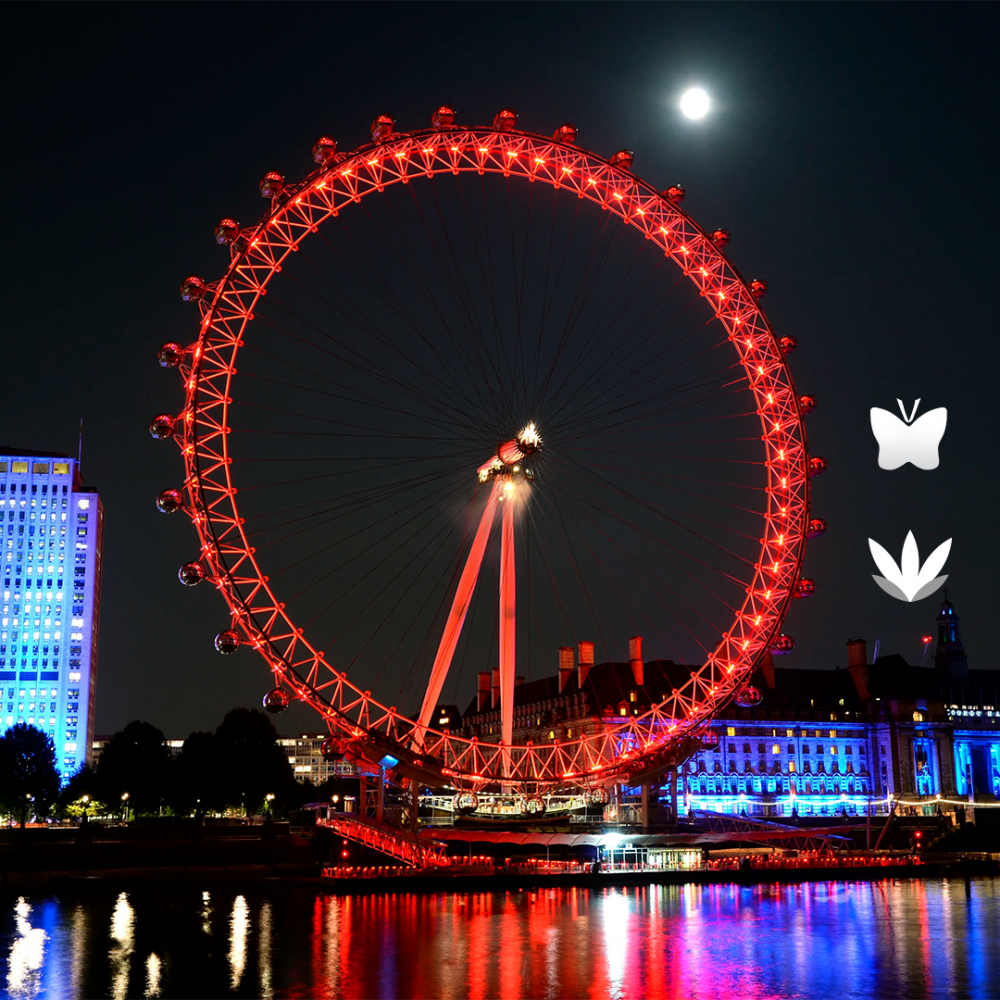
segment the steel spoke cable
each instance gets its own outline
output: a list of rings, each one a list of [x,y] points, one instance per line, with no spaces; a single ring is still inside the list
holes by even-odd
[[[692,528],[670,517],[660,508],[620,487],[584,464],[572,459],[567,460],[615,493],[625,497],[659,517],[688,533],[721,552],[751,567],[755,564],[742,555],[735,553]]]
[[[622,389],[629,381],[640,374],[644,376],[642,381],[628,386],[627,393],[632,394],[644,387],[679,371],[711,354],[718,348],[718,344],[706,348],[661,371],[649,375],[650,365],[662,358],[675,345],[670,345],[653,358],[595,394],[576,395],[570,398],[578,404],[582,401],[590,408],[585,410],[580,404],[563,418],[563,423],[569,425],[604,405],[608,396],[615,394],[615,399],[620,398]],[[720,368],[702,374],[645,399],[636,400],[629,405],[641,405],[645,402],[659,398],[665,393],[669,394],[709,378],[731,373],[733,365],[727,364]],[[707,321],[681,339],[687,339],[706,327],[712,321]],[[616,411],[598,410],[598,419],[605,413]],[[565,407],[560,407],[558,414]]]
[[[684,515],[709,526],[724,531],[749,539],[758,538],[759,530],[752,535],[738,529],[696,515],[690,514],[669,506],[665,506],[660,509],[673,514]],[[596,468],[621,474],[629,475],[644,482],[659,486],[667,483],[636,473],[632,473],[602,465],[595,465]],[[625,495],[632,497],[631,493]],[[588,463],[580,463],[585,465]]]
[[[610,363],[617,353],[624,350],[633,336],[640,332],[645,321],[651,313],[670,297],[684,279],[682,275],[667,291],[633,327],[624,337],[620,339],[605,357],[594,360],[593,370],[573,398],[585,397],[597,378],[609,376],[641,349],[660,336],[673,324],[679,321],[684,314],[701,299],[698,295],[693,297],[679,310],[656,326],[644,337],[632,346],[630,350],[612,364]],[[659,357],[679,347],[694,333],[698,332],[704,326],[699,326],[694,330],[669,343],[661,351]],[[556,411],[558,415],[566,405],[568,401],[564,401]],[[645,362],[625,379],[644,366]],[[558,393],[551,398],[554,404]],[[580,363],[585,358],[581,354]]]
[[[664,556],[669,557],[671,553],[681,556],[686,560],[699,566],[725,581],[743,588],[746,585],[744,581],[705,561],[694,554],[656,535],[628,522],[623,522],[636,533],[642,535],[664,550]],[[724,597],[706,584],[700,577],[693,573],[681,563],[672,560],[680,571],[728,609],[732,611],[736,610]],[[551,489],[566,495],[570,499],[599,511],[617,521],[622,521],[621,517],[607,507],[577,496],[560,485]]]
[[[499,369],[490,352],[489,344],[478,317],[475,300],[467,282],[437,195],[436,186],[432,184],[429,188],[451,262],[450,271],[426,220],[415,186],[410,185],[410,196],[417,208],[433,246],[442,270],[452,285],[456,299],[461,303],[475,351],[480,359],[480,375],[493,407],[497,431],[502,435],[511,432],[500,428],[504,418],[502,412],[502,394],[495,391],[494,384],[500,385]],[[478,247],[478,241],[473,234],[472,243],[482,272],[482,265]],[[460,182],[457,187],[468,222],[468,213],[464,201],[464,192]],[[496,323],[495,303],[491,302],[494,321]],[[486,372],[486,364],[490,367],[490,372]]]
[[[731,389],[724,392],[719,391],[726,384],[719,378],[714,385],[703,380],[722,374],[717,372],[707,374],[698,378],[663,391],[601,412],[594,412],[575,422],[563,425],[566,430],[586,428],[585,433],[591,433],[594,429],[587,426],[596,423],[602,426],[613,427],[690,407],[698,406],[705,403],[713,403],[728,396],[736,396],[744,392],[744,389]],[[612,424],[605,424],[607,418],[625,413],[638,407],[684,393],[693,393],[697,391],[702,393],[685,398],[673,399],[668,403],[624,417]],[[709,389],[714,390],[710,392],[702,391]]]
[[[662,606],[670,612],[682,627],[707,656],[711,650],[690,627],[686,619],[676,613],[676,609],[670,604],[662,599],[661,588],[666,588],[683,605],[693,614],[700,618],[714,630],[718,630],[718,625],[702,613],[693,605],[667,580],[644,563],[640,562],[623,546],[602,528],[598,522],[584,512],[581,514],[593,528],[606,538],[632,566],[634,571],[639,572],[647,584],[648,591],[656,595]],[[736,610],[710,588],[705,587],[693,574],[678,566],[685,576],[704,588],[730,611]],[[673,650],[673,646],[660,632],[661,639]],[[653,580],[650,579],[649,573],[653,573]]]
[[[324,520],[307,525],[278,538],[271,539],[264,544],[265,548],[318,529],[346,517],[360,509],[368,509],[378,504],[378,500],[367,499],[354,501],[349,505],[349,509],[337,511]],[[328,545],[314,550],[300,560],[287,565],[277,572],[283,572],[318,556],[335,546],[356,540],[362,535],[391,518],[405,513],[405,509],[398,509],[357,529],[352,535],[339,538]],[[461,488],[461,486],[450,487],[447,485],[430,495],[432,504],[441,494]],[[412,494],[412,488],[406,487],[393,492],[384,499],[395,499],[402,495]],[[421,496],[417,502],[425,501],[428,496]],[[277,527],[285,527],[291,525],[280,525]],[[321,510],[320,514],[329,513]]]
[[[392,484],[388,487],[375,487],[359,492],[343,502],[299,516],[257,528],[247,533],[248,537],[259,538],[268,532],[279,530],[317,518],[331,516],[264,543],[265,547],[298,536],[307,531],[321,527],[363,509],[369,511],[378,505],[405,495],[409,498],[417,487],[429,485],[442,479],[440,474],[433,474],[420,481],[412,481],[400,484]],[[360,529],[355,536],[368,529]]]
[[[298,392],[308,393],[326,398],[339,400],[386,411],[417,420],[424,420],[442,429],[451,426],[462,426],[447,421],[410,411],[398,406],[379,402],[370,397],[354,398],[314,387],[290,382],[278,378],[260,374],[248,374],[247,377]],[[470,441],[474,438],[463,437],[462,440]],[[349,426],[345,421],[337,421]]]
[[[424,273],[419,255],[415,251],[391,204],[387,202],[387,206],[394,219],[397,230],[412,261],[412,268],[407,268],[407,272],[437,315],[458,358],[469,367],[461,339],[455,335]],[[418,213],[427,238],[430,242],[442,273],[450,287],[452,297],[459,302],[463,302],[461,294],[449,270],[421,206],[414,185],[409,185],[410,197]],[[496,401],[492,394],[492,386],[481,357],[477,357],[477,386],[486,385],[495,412]],[[467,330],[475,333],[474,310],[465,309]],[[495,422],[494,433],[500,421],[494,411]],[[477,403],[481,409],[483,402],[481,395]],[[377,228],[388,246],[388,239]],[[419,283],[414,275],[420,275]],[[395,252],[390,245],[390,252]],[[435,188],[431,185],[432,194]]]
[[[580,343],[576,348],[576,359],[568,363],[566,372],[562,380],[546,400],[548,406],[554,405],[563,389],[585,361],[590,360],[603,340],[611,334],[624,312],[640,293],[662,265],[661,260],[633,291],[631,296],[622,304],[617,314],[602,328],[606,316],[631,275],[636,263],[645,252],[641,244],[636,251],[598,315],[592,320],[590,333]],[[603,365],[596,364],[597,370],[603,369]]]
[[[575,326],[574,317],[582,314],[588,295],[584,292],[588,285],[587,278],[590,273],[594,258],[610,223],[608,218],[603,212],[595,215],[594,225],[586,257],[568,308],[557,343],[540,386],[536,389],[531,408],[537,411],[540,401],[546,399],[549,385],[558,367],[563,353]],[[593,280],[588,286],[593,289]]]
[[[267,305],[273,305],[286,315],[322,336],[345,352],[344,356],[333,353],[316,343],[272,322],[272,326],[352,367],[374,379],[387,382],[397,389],[416,399],[431,403],[438,408],[451,408],[445,399],[405,379],[398,373],[389,371],[385,366],[378,364],[355,347],[334,336],[326,330],[302,318],[295,310],[273,297]],[[289,276],[293,283],[343,319],[351,323],[417,372],[427,384],[449,394],[455,391],[454,386],[434,376],[430,370],[400,348],[397,340],[373,324],[346,293],[326,275],[306,254],[301,258],[331,285],[361,315],[368,319],[367,325],[355,319],[293,275]]]
[[[411,515],[401,524],[391,529],[374,541],[313,581],[294,595],[293,600],[296,600],[316,586],[342,570],[356,560],[365,556],[380,544],[387,542],[390,537],[412,525],[417,520],[432,511],[431,516],[426,523],[418,524],[417,528],[400,543],[395,543],[391,551],[381,560],[373,565],[359,578],[353,581],[349,587],[325,606],[310,619],[308,624],[313,624],[345,596],[355,590],[387,561],[398,556],[405,546],[427,528],[436,515],[434,511],[437,504],[437,497],[425,506]],[[339,539],[322,549],[323,552],[347,539]],[[447,522],[434,536],[436,538],[451,525]],[[452,495],[457,494],[459,487],[451,491]],[[283,572],[292,566],[288,566],[277,572]]]
[[[462,372],[456,368],[446,353],[438,350],[422,331],[421,326],[414,321],[386,280],[356,239],[350,226],[341,219],[341,227],[367,266],[365,271],[359,270],[353,260],[344,258],[321,231],[320,235],[324,242],[346,265],[362,283],[366,286],[382,301],[414,332],[444,369],[450,372],[453,379],[462,377]],[[423,292],[428,305],[436,315],[452,341],[453,346],[460,356],[462,349],[455,344],[454,336],[434,299],[427,300]],[[400,258],[393,247],[390,251],[413,282],[412,274]],[[381,292],[368,279],[367,274],[377,275],[382,284]],[[452,384],[453,390],[471,403],[469,397],[462,393],[457,382]],[[371,219],[367,206],[363,206],[366,216]],[[417,291],[421,291],[419,284],[414,283]]]
[[[386,381],[380,374],[363,369],[351,360],[345,359],[326,348],[303,336],[296,334],[266,317],[260,316],[259,322],[339,361],[344,360],[346,364],[377,380]],[[454,411],[456,422],[465,416],[465,411],[428,393],[408,387],[395,380],[389,380],[393,387],[412,397],[441,411]],[[313,369],[305,369],[276,355],[270,355],[259,348],[253,347],[256,352],[295,369],[342,389],[348,388],[341,383]],[[290,317],[308,328],[325,336],[322,329],[302,319],[273,299],[271,304]],[[355,402],[363,400],[380,408],[391,408],[383,401],[374,402],[374,398],[353,387],[351,389],[361,398]]]

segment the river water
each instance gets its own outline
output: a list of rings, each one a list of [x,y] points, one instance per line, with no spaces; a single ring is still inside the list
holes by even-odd
[[[5,962],[2,985],[11,998],[186,997],[421,997],[740,998],[1000,997],[1000,879],[834,883],[744,887],[730,885],[548,890],[469,894],[391,894],[347,897],[275,882],[247,886],[143,885],[119,889],[97,882],[57,892],[1,898],[0,945]]]

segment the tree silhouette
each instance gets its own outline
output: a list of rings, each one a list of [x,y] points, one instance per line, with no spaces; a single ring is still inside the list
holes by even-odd
[[[196,731],[188,736],[175,763],[171,805],[184,815],[194,811],[200,816],[207,811],[221,810],[226,807],[226,786],[223,773],[222,749],[215,733]]]
[[[236,708],[227,714],[215,733],[221,768],[221,783],[225,799],[230,806],[244,806],[248,814],[259,811],[268,793],[285,798],[294,789],[294,778],[288,759],[277,742],[278,735],[269,718],[259,710]]]
[[[59,792],[60,778],[56,765],[55,747],[52,738],[33,726],[22,722],[8,729],[0,739],[0,807],[8,814],[18,816],[23,828],[30,812],[43,817]]]
[[[172,760],[162,731],[147,722],[135,720],[114,734],[102,751],[97,768],[97,775],[103,795],[110,804],[117,804],[127,792],[130,806],[135,812],[156,812],[169,791]]]

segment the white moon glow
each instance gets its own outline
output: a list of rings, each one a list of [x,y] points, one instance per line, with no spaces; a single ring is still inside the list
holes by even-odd
[[[702,88],[691,88],[683,93],[680,102],[680,109],[685,116],[690,119],[702,119],[710,109],[710,100],[708,95]]]

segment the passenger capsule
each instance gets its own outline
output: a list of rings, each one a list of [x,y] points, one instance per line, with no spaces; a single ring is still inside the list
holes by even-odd
[[[160,512],[167,514],[175,513],[183,508],[183,498],[181,492],[175,489],[167,489],[160,492],[156,499],[156,505]]]
[[[809,522],[806,534],[806,539],[812,539],[820,537],[828,531],[828,522],[821,518],[812,518]]]
[[[615,153],[611,158],[611,164],[616,167],[627,170],[631,170],[634,160],[634,151],[627,149],[622,149]]]
[[[778,342],[780,348],[784,356],[787,356],[794,352],[798,345],[798,341],[796,337],[791,335],[781,336]]]
[[[442,105],[433,113],[431,123],[432,128],[439,129],[449,128],[453,126],[456,116],[456,111],[452,106],[446,105]]]
[[[158,351],[157,359],[161,367],[177,367],[181,364],[183,357],[183,349],[177,344],[172,342],[168,342],[161,345]]]
[[[822,474],[828,468],[828,463],[826,459],[820,456],[812,456],[809,461],[810,477],[814,477]]]
[[[537,795],[529,796],[525,804],[525,812],[528,817],[537,817],[543,815],[546,810],[546,804],[543,798]]]
[[[759,299],[767,293],[768,289],[768,283],[762,279],[753,279],[750,283],[750,289],[751,293],[755,299]]]
[[[517,111],[512,108],[503,108],[495,117],[493,121],[493,127],[502,131],[510,131],[514,129],[516,125],[518,117]]]
[[[774,655],[783,655],[792,652],[795,647],[795,641],[793,637],[784,633],[780,633],[773,641],[769,651]]]
[[[373,141],[378,142],[384,141],[392,135],[394,131],[395,121],[389,114],[379,114],[373,121],[371,125],[371,136]]]
[[[271,714],[278,714],[284,711],[288,706],[290,700],[288,694],[284,689],[277,687],[268,692],[264,697],[262,703],[264,710]]]
[[[730,232],[728,230],[720,228],[713,231],[710,235],[710,239],[718,248],[722,249],[730,242],[731,236]]]
[[[151,419],[149,427],[150,433],[153,438],[159,440],[164,440],[172,437],[175,429],[176,419],[174,416],[167,414],[158,414]]]
[[[474,792],[468,791],[464,791],[456,794],[453,798],[453,810],[461,814],[469,814],[475,812],[479,805],[478,795]]]
[[[181,583],[186,586],[194,586],[200,583],[205,577],[205,569],[201,562],[197,561],[192,561],[182,565],[178,573],[178,577]]]
[[[333,160],[336,155],[337,149],[337,142],[333,137],[327,136],[321,136],[314,144],[312,148],[312,154],[314,162],[323,166],[327,165]]]
[[[335,762],[342,760],[345,756],[345,746],[343,741],[334,737],[328,737],[322,741],[320,748],[321,756],[328,761]]]
[[[812,579],[806,578],[801,578],[792,594],[793,598],[798,599],[803,599],[812,596],[816,590],[816,584]]]
[[[239,648],[242,641],[239,633],[233,629],[228,629],[221,632],[215,637],[214,644],[216,650],[221,654],[226,655],[230,655],[236,652]]]
[[[285,185],[285,178],[281,173],[274,171],[269,171],[263,175],[260,181],[259,186],[261,197],[268,198],[275,198],[281,193]]]
[[[747,685],[738,691],[735,699],[738,706],[745,708],[751,708],[757,706],[762,702],[763,698],[761,691],[756,687],[752,685]]]
[[[717,733],[711,730],[709,730],[701,735],[699,739],[701,746],[706,749],[713,749],[719,746],[719,738]]]
[[[180,294],[183,301],[188,302],[196,302],[202,299],[206,291],[206,283],[202,278],[196,275],[188,275],[181,284],[180,289]]]
[[[553,140],[566,144],[575,144],[578,133],[578,128],[572,123],[565,123],[558,127],[553,135]]]
[[[671,203],[675,205],[680,205],[684,200],[686,193],[684,187],[678,183],[669,187],[664,193],[665,198]]]
[[[590,789],[586,796],[587,802],[592,805],[599,806],[607,805],[610,801],[610,795],[606,788],[601,787]]]
[[[239,224],[231,218],[226,217],[220,220],[216,225],[214,232],[216,242],[220,245],[230,245],[236,241],[239,236],[241,230]]]
[[[802,413],[807,414],[813,412],[819,403],[816,397],[811,395],[802,395],[799,399],[799,406]]]

